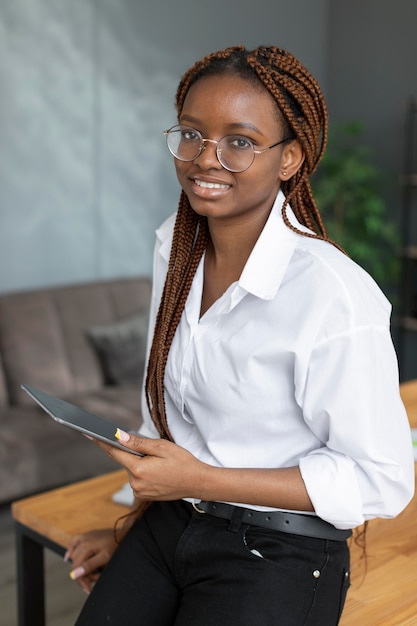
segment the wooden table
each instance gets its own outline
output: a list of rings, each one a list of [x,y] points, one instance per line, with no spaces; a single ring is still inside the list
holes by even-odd
[[[376,519],[369,522],[367,534],[367,549],[368,557],[366,574],[364,561],[361,557],[361,550],[351,542],[352,582],[348,595],[340,626],[417,626],[417,495],[408,506],[397,518],[390,520]],[[410,425],[417,429],[417,381],[413,380],[402,384],[400,388],[403,401],[406,407]]]
[[[115,472],[60,488],[14,502],[12,506],[12,514],[16,524],[18,619],[19,626],[45,626],[44,564],[44,548],[48,548],[63,556],[74,534],[98,528],[112,527],[116,519],[128,511],[127,507],[114,503],[110,497],[128,480],[124,469]]]
[[[367,534],[367,569],[365,573],[365,563],[361,555],[361,550],[351,541],[351,584],[340,626],[417,626],[417,499],[415,495],[412,502],[399,516],[392,520],[375,519],[369,523]]]
[[[110,527],[118,517],[126,512],[127,508],[112,502],[111,495],[126,482],[126,473],[122,470],[61,488],[15,502],[12,507],[12,514],[16,521],[17,537],[19,626],[44,626],[43,548],[47,547],[62,555],[69,544],[72,535],[92,529]],[[365,576],[365,564],[360,550],[351,540],[352,568],[352,580],[340,626],[417,626],[417,499],[416,495],[405,511],[393,520],[374,519],[369,523],[367,537],[367,570]],[[417,428],[417,381],[402,384],[401,391],[411,425]]]

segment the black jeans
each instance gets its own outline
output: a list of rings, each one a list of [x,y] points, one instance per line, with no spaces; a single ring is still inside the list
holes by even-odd
[[[232,528],[228,521],[195,512],[190,505],[180,502],[155,502],[134,525],[120,545],[89,596],[75,626],[238,626],[334,626],[338,623],[349,584],[349,551],[346,543],[305,537],[244,525]]]

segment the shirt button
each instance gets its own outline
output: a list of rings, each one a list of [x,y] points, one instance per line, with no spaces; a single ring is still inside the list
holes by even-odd
[[[313,577],[317,579],[319,578],[321,574],[320,570],[314,570],[313,573]]]

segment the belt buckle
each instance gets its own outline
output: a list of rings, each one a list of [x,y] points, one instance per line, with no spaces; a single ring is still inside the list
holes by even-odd
[[[196,502],[191,502],[192,506],[195,510],[197,512],[200,514],[204,514],[207,512],[199,508],[198,507],[195,503]]]

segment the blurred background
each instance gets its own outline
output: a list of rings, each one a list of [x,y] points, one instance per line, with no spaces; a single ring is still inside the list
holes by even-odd
[[[387,287],[394,302],[394,337],[400,357],[402,379],[417,377],[417,334],[412,323],[401,323],[401,315],[415,316],[409,305],[417,290],[415,259],[402,260],[401,249],[417,240],[417,227],[412,217],[417,195],[409,192],[404,176],[410,173],[410,99],[417,98],[417,3],[413,0],[351,0],[345,3],[332,0],[256,0],[214,0],[201,4],[191,0],[27,0],[1,0],[0,13],[0,294],[119,277],[150,275],[155,228],[176,209],[179,190],[162,132],[175,122],[174,95],[180,76],[196,59],[215,49],[241,43],[251,48],[261,44],[272,44],[291,50],[319,80],[328,103],[332,127],[352,121],[361,126],[354,140],[368,149],[367,163],[378,173],[373,183],[386,208],[379,216],[380,222],[389,222],[397,235],[384,250],[382,272],[388,274],[383,263],[394,261],[401,266]]]
[[[368,269],[394,303],[393,332],[402,381],[417,377],[417,6],[414,0],[209,0],[0,0],[0,297],[15,293],[0,311],[0,416],[3,430],[0,439],[0,503],[105,471],[85,439],[54,425],[49,418],[12,395],[11,388],[32,379],[24,374],[25,368],[74,396],[88,410],[105,409],[135,422],[139,419],[138,387],[106,386],[83,329],[127,315],[138,308],[144,285],[130,289],[130,279],[151,274],[155,228],[177,208],[179,189],[162,131],[175,123],[174,95],[181,75],[196,59],[219,48],[242,43],[251,48],[263,44],[286,48],[301,60],[320,82],[330,110],[330,146],[313,184],[320,206],[332,231],[353,258]],[[47,574],[49,624],[57,626],[73,623],[83,600],[57,555],[48,555]],[[0,624],[10,626],[16,623],[13,525],[7,504],[0,508],[0,550],[3,566],[0,579]],[[72,294],[52,290],[39,300],[19,296],[25,291],[76,285]],[[125,280],[102,290],[103,282]]]

